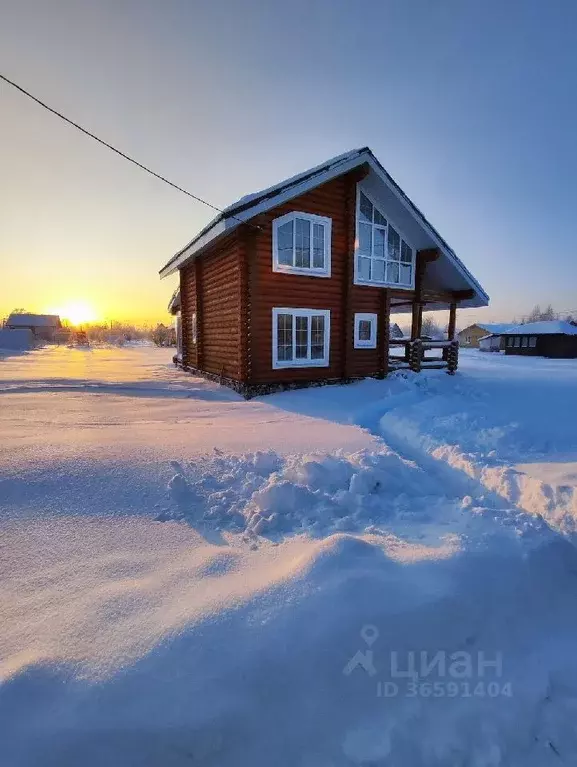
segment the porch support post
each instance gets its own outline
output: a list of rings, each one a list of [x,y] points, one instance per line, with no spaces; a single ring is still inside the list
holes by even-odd
[[[456,323],[456,314],[457,304],[456,302],[452,302],[449,307],[449,312],[448,335],[448,340],[453,341],[455,337]]]
[[[412,305],[412,315],[411,336],[411,340],[415,340],[421,337],[422,329],[422,317],[423,307],[421,303],[415,300]]]
[[[412,307],[411,341],[420,338],[422,331],[423,295],[423,289],[424,275],[427,263],[436,260],[439,256],[439,251],[436,249],[418,251],[416,257],[415,282],[415,292]]]
[[[378,320],[377,324],[378,328],[377,334],[378,352],[378,373],[379,377],[383,377],[388,374],[389,364],[390,324],[390,291],[387,289],[382,289],[380,296],[380,300]]]

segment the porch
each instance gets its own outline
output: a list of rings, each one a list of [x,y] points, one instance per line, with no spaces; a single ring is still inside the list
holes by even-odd
[[[473,296],[473,290],[464,290],[448,292],[435,290],[425,287],[425,273],[429,264],[433,265],[441,255],[437,248],[418,252],[414,293],[402,296],[397,293],[389,300],[389,325],[394,314],[411,312],[411,327],[410,338],[389,338],[388,363],[389,370],[408,369],[417,372],[426,369],[446,369],[448,374],[454,374],[458,368],[459,345],[456,335],[456,312],[460,303],[470,300]],[[425,309],[432,311],[448,308],[447,338],[442,340],[423,338],[423,313]]]
[[[427,369],[446,369],[448,374],[454,374],[458,366],[458,340],[426,340],[418,338],[413,340],[409,339],[389,339],[389,370],[409,369],[416,372]]]

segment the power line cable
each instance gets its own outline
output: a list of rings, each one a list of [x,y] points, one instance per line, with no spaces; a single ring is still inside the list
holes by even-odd
[[[197,201],[207,206],[224,215],[225,211],[209,202],[174,183],[131,157],[94,134],[64,115],[41,100],[19,85],[0,73],[0,79],[9,84],[42,107],[91,138],[141,169],[170,186]],[[256,229],[261,228],[248,221],[245,221],[235,216],[231,215],[229,216],[243,224],[247,224]]]

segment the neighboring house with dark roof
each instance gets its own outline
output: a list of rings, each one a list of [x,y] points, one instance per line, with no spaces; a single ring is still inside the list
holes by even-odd
[[[9,329],[29,329],[36,339],[43,340],[49,342],[54,342],[57,334],[62,326],[60,319],[58,315],[53,315],[26,313],[12,313],[8,318],[4,326]]]
[[[421,338],[423,310],[450,309],[449,337],[454,336],[456,307],[474,308],[488,305],[488,296],[446,242],[390,176],[368,148],[348,152],[263,191],[243,197],[217,216],[160,270],[161,279],[179,271],[182,326],[182,365],[191,371],[214,376],[248,395],[280,386],[347,380],[364,376],[385,375],[389,369],[389,338],[392,314],[411,312],[411,342]]]
[[[540,356],[552,358],[577,358],[577,325],[571,322],[557,320],[553,321],[539,321],[516,326],[501,334],[504,342],[502,347],[506,354]]]
[[[515,323],[475,323],[460,331],[457,335],[460,346],[472,348],[480,348],[479,342],[483,338],[490,335],[499,335],[505,331],[516,326]]]

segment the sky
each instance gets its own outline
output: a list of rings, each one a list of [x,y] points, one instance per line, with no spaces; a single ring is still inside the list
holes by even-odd
[[[572,0],[378,0],[293,0],[289,3],[272,0],[98,0],[0,0],[0,70],[60,111],[176,183],[220,207],[352,148],[368,145],[399,184],[447,240],[492,298],[489,308],[463,312],[458,320],[507,321],[528,313],[536,303],[577,310],[577,253],[571,230],[577,208],[577,44],[577,4]],[[91,306],[99,320],[167,321],[166,306],[178,278],[159,280],[158,271],[213,216],[215,212],[157,181],[51,115],[4,83],[0,83],[0,318],[16,307],[39,311],[76,304]]]

